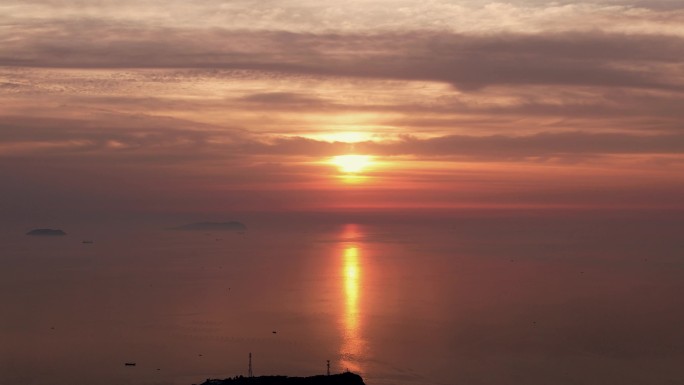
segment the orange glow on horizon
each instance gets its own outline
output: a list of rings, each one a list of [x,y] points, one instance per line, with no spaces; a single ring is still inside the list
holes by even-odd
[[[369,179],[369,177],[367,176],[358,175],[354,174],[346,174],[339,176],[340,177],[338,178],[346,184],[358,184],[363,182]]]

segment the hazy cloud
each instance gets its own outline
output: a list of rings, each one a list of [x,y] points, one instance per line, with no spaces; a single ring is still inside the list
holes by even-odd
[[[684,134],[645,134],[572,132],[541,133],[526,135],[450,135],[427,138],[421,138],[409,135],[398,135],[394,140],[370,141],[355,143],[333,142],[294,136],[289,137],[251,134],[241,130],[219,129],[208,126],[185,127],[189,122],[171,119],[150,119],[142,125],[133,126],[142,122],[131,120],[126,127],[123,121],[114,127],[82,120],[10,118],[0,126],[0,156],[26,156],[53,157],[78,153],[82,156],[103,157],[122,157],[138,161],[159,161],[199,159],[221,159],[226,157],[260,155],[300,156],[320,158],[352,152],[389,156],[451,157],[476,161],[541,159],[556,157],[577,158],[618,154],[668,155],[684,155]]]
[[[337,31],[348,32],[369,31],[424,30],[463,33],[540,33],[601,30],[611,32],[683,34],[681,26],[684,19],[681,2],[674,0],[639,1],[619,0],[580,0],[560,2],[541,0],[482,1],[476,0],[434,0],[419,2],[411,0],[351,0],[341,3],[304,0],[262,0],[257,3],[246,0],[207,0],[190,2],[178,0],[156,1],[108,0],[96,1],[6,0],[0,7],[0,21],[32,25],[51,20],[85,20],[92,19],[101,24],[114,23],[151,25],[157,27],[180,26],[184,28],[221,28],[299,32],[324,32]]]
[[[87,24],[76,27],[47,26],[20,39],[9,39],[0,53],[0,64],[9,66],[96,68],[195,68],[244,69],[324,76],[345,76],[446,82],[467,90],[493,85],[552,85],[649,88],[682,91],[684,86],[684,76],[679,65],[684,46],[684,39],[670,36],[609,34],[603,33],[570,33],[546,35],[503,35],[479,36],[426,32],[359,35],[339,34],[310,34],[283,32],[260,32],[217,30],[158,30],[120,29],[83,33],[91,27]]]

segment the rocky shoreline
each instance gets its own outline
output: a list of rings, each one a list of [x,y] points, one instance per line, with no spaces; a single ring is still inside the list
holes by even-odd
[[[361,376],[351,372],[344,372],[344,373],[329,375],[321,375],[306,377],[270,376],[248,377],[238,376],[238,377],[223,379],[208,379],[199,385],[365,385]]]

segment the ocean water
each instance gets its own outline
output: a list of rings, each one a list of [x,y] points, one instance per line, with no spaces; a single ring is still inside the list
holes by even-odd
[[[278,374],[304,376],[325,373],[328,359],[331,372],[358,371],[369,385],[510,384],[672,384],[684,382],[684,227],[681,213],[612,213],[500,213],[456,215],[438,220],[397,216],[386,220],[322,220],[314,218],[273,221],[263,216],[244,221],[249,229],[244,233],[165,230],[178,223],[108,227],[95,224],[64,226],[66,237],[28,237],[25,229],[6,226],[0,237],[0,384],[191,385],[207,379],[247,374],[250,352],[254,375]]]

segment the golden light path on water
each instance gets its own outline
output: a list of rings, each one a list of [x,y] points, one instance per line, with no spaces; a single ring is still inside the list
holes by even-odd
[[[347,225],[344,230],[343,237],[347,242],[343,250],[341,271],[342,283],[345,301],[344,304],[344,316],[341,323],[343,340],[340,351],[340,360],[339,365],[342,370],[350,370],[356,372],[362,373],[363,369],[360,364],[360,359],[365,349],[365,341],[362,337],[361,331],[360,310],[360,303],[362,272],[361,265],[359,261],[361,249],[355,239],[357,236],[357,229],[355,225]]]
[[[344,255],[345,295],[346,300],[345,315],[345,322],[347,331],[356,332],[358,329],[358,313],[359,277],[358,254],[358,249],[355,247],[349,247],[345,249]]]

